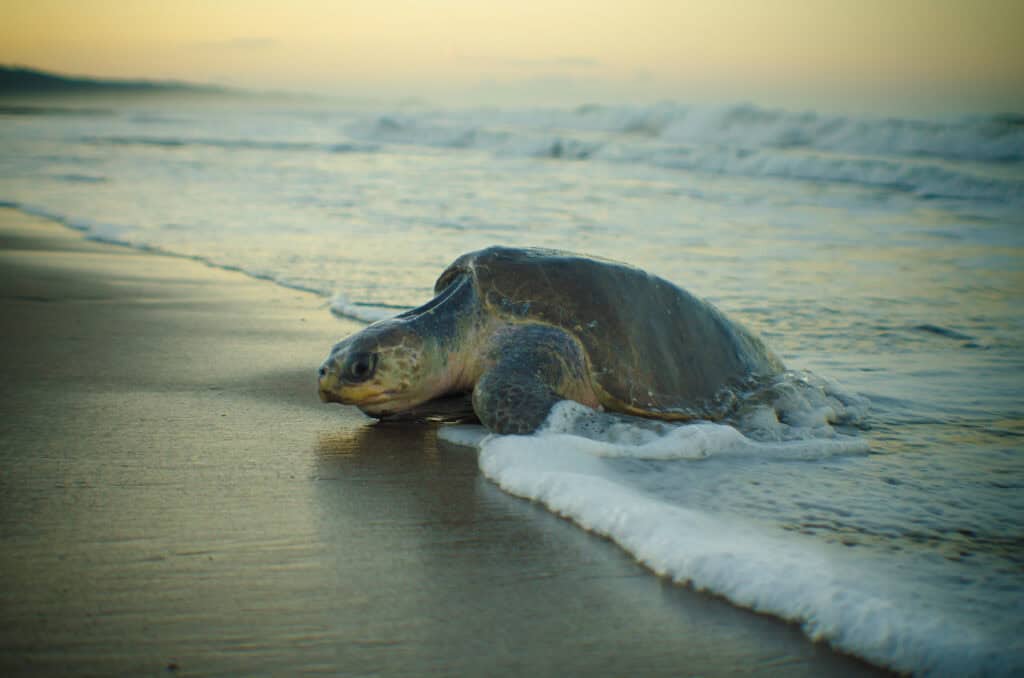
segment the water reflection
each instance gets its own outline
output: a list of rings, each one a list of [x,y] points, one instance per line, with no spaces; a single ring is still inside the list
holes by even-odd
[[[646,675],[676,675],[680,666],[697,671],[730,673],[783,660],[794,675],[866,670],[861,665],[807,642],[798,629],[688,590],[660,582],[612,544],[587,533],[535,505],[506,495],[478,474],[476,451],[439,442],[433,425],[377,424],[319,435],[316,444],[316,476],[311,509],[324,558],[316,572],[325,582],[318,605],[336,646],[336,663],[348,672],[486,675],[537,669],[583,674],[623,672],[642,665]],[[698,643],[679,643],[678,638],[700,638]]]

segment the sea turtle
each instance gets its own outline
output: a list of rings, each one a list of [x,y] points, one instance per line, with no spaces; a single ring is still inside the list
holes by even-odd
[[[758,338],[709,304],[671,283],[629,265],[554,250],[493,247],[459,256],[437,279],[434,298],[422,306],[370,326],[336,344],[318,371],[321,400],[355,405],[368,415],[381,418],[397,415],[452,394],[471,394],[472,407],[481,422],[493,432],[523,434],[537,430],[555,403],[566,398],[599,409],[664,420],[717,419],[727,414],[736,403],[736,394],[760,378],[778,374],[784,366]]]

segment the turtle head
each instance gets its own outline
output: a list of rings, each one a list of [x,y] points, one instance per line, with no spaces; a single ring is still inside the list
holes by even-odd
[[[466,276],[441,277],[435,298],[421,306],[389,319],[378,322],[336,344],[319,370],[319,390],[321,401],[355,405],[370,416],[383,417],[401,413],[446,394],[468,390],[473,384],[476,326],[478,318],[475,293]]]
[[[402,319],[397,318],[376,323],[336,344],[319,369],[319,393],[322,401],[355,405],[371,416],[381,417],[404,411],[434,397],[442,381],[437,374],[436,352],[431,349],[430,342],[421,335],[412,324]]]

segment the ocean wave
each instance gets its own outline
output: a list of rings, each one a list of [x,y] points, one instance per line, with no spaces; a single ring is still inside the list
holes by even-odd
[[[535,111],[437,112],[412,115],[382,115],[353,123],[347,130],[349,137],[375,143],[484,151],[498,155],[638,164],[734,176],[848,184],[909,193],[924,199],[981,200],[1015,204],[1024,203],[1024,175],[999,167],[1024,163],[1024,123],[1016,116],[993,116],[946,123],[896,119],[865,119],[768,110],[750,106],[703,110],[663,105],[644,108],[585,107],[576,111]]]
[[[146,146],[170,149],[189,147],[207,147],[231,150],[248,150],[297,152],[312,151],[322,153],[372,153],[379,149],[378,144],[349,142],[325,143],[245,139],[194,138],[190,137],[134,135],[136,136],[86,136],[80,138],[80,142],[99,145]]]
[[[1007,114],[940,121],[887,118],[883,119],[801,113],[744,106],[721,108],[693,108],[670,104],[641,107],[586,106],[575,110],[507,110],[433,111],[377,115],[346,122],[336,142],[275,139],[140,135],[83,136],[80,140],[89,144],[146,146],[171,150],[201,146],[227,150],[302,153],[376,153],[394,146],[491,153],[496,156],[645,165],[729,176],[843,184],[911,194],[926,200],[980,200],[1013,205],[1024,205],[1024,116]]]
[[[824,183],[847,184],[910,193],[926,199],[983,200],[1012,204],[1024,203],[1024,179],[1004,179],[977,173],[968,169],[961,169],[917,160],[786,151],[777,151],[740,148],[700,148],[661,145],[656,147],[618,147],[605,149],[600,157],[621,162],[641,162],[666,168],[752,178],[770,178]]]
[[[1024,162],[1024,116],[1009,114],[971,117],[950,121],[935,121],[894,118],[862,118],[766,109],[750,105],[714,109],[695,109],[667,106],[628,110],[625,115],[611,113],[613,127],[623,131],[640,130],[666,141],[734,146],[753,148],[800,148],[888,156],[918,156],[957,160],[1004,163]]]
[[[676,144],[738,148],[809,149],[867,155],[934,158],[994,163],[1024,163],[1024,115],[1006,114],[968,117],[950,121],[842,116],[768,109],[747,105],[718,108],[699,108],[667,103],[643,107],[589,105],[573,110],[558,109],[454,111],[439,111],[410,114],[381,115],[358,122],[349,127],[354,136],[395,142],[453,147],[486,147],[515,136],[599,133]]]
[[[81,139],[89,143],[147,145],[171,148],[194,145],[227,148],[296,151],[373,152],[380,143],[514,152],[517,148],[527,156],[573,142],[585,144],[589,156],[598,146],[660,143],[670,147],[741,149],[749,151],[799,149],[863,156],[930,159],[1011,165],[1024,164],[1024,115],[1006,114],[965,117],[954,121],[858,117],[768,109],[751,105],[711,108],[664,103],[650,106],[585,106],[577,109],[459,110],[380,114],[346,124],[347,139],[334,143],[280,140],[207,138],[149,135],[92,136]],[[551,157],[576,157],[553,150]]]
[[[863,402],[831,384],[810,384],[802,396],[824,389],[801,406],[794,398],[779,409],[789,412],[790,429],[777,441],[755,439],[735,426],[705,422],[676,425],[599,412],[568,401],[555,406],[543,429],[532,436],[498,436],[477,427],[449,426],[440,430],[442,440],[478,449],[481,472],[507,492],[537,502],[588,530],[612,540],[657,574],[724,597],[734,604],[800,624],[810,638],[898,671],[937,675],[1012,675],[1024,667],[1024,654],[1007,613],[1014,608],[1013,597],[978,598],[981,592],[969,584],[991,577],[986,567],[954,563],[920,552],[851,547],[789,526],[762,503],[746,510],[738,482],[771,485],[764,496],[797,491],[801,505],[821,500],[802,483],[835,481],[835,475],[869,451],[861,438],[830,433],[820,438],[822,420],[858,419]],[[843,413],[823,414],[820,404],[837,403]],[[951,578],[968,584],[950,588]],[[792,375],[784,380],[792,384],[802,379]]]
[[[1024,657],[1014,651],[1011,637],[993,638],[945,604],[943,588],[922,591],[910,566],[889,563],[762,525],[687,507],[669,505],[635,489],[590,452],[566,446],[564,441],[526,441],[512,437],[493,437],[481,444],[480,465],[485,475],[511,494],[537,501],[588,530],[612,539],[659,575],[720,595],[743,607],[799,623],[810,638],[899,671],[946,675],[1010,675],[1024,668]]]

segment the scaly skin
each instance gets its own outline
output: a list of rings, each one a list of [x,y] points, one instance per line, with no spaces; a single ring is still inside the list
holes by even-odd
[[[370,416],[383,417],[403,412],[443,395],[471,391],[483,367],[476,358],[482,354],[478,344],[487,334],[491,320],[480,313],[468,281],[452,284],[442,295],[425,305],[391,319],[378,322],[338,343],[320,368],[319,394],[323,401],[355,405]],[[376,365],[371,378],[359,381],[347,378],[346,371],[354,357],[361,354],[376,356]]]
[[[321,368],[320,393],[322,400],[355,405],[371,416],[386,417],[416,409],[449,394],[471,394],[475,413],[492,431],[521,433],[536,429],[555,401],[568,398],[592,407],[657,419],[716,419],[733,410],[739,393],[785,369],[776,356],[754,335],[709,304],[665,280],[622,264],[557,251],[494,247],[460,256],[438,279],[433,300],[416,309],[371,326],[336,345]]]
[[[473,391],[472,401],[477,416],[488,429],[500,434],[527,434],[536,430],[546,419],[553,405],[562,400],[573,400],[597,408],[599,403],[591,383],[587,357],[578,341],[563,330],[548,325],[532,323],[510,323],[495,332],[487,353],[487,364]]]

